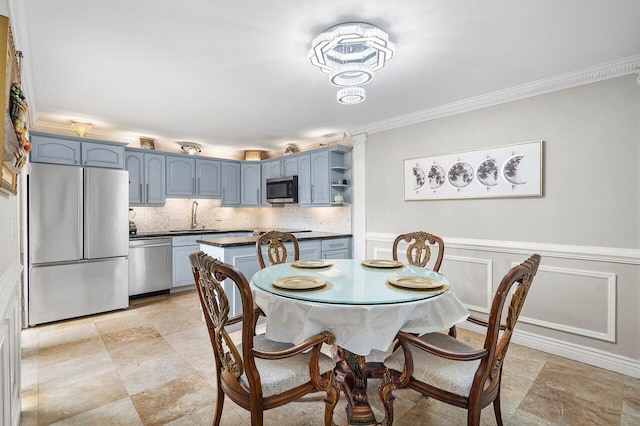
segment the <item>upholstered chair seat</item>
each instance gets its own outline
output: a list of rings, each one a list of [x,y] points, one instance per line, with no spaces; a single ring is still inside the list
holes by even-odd
[[[414,378],[426,384],[468,398],[474,377],[481,360],[467,361],[456,361],[440,357],[410,346],[413,359],[415,365],[413,373]],[[465,353],[475,352],[476,349],[455,338],[442,333],[428,333],[418,338],[424,342],[432,346],[452,352]],[[402,371],[405,364],[404,354],[402,348],[398,348],[393,354],[384,361],[385,367],[397,371]]]
[[[309,374],[309,365],[311,361],[311,351],[288,358],[277,360],[268,360],[257,358],[255,360],[257,369],[260,375],[263,398],[283,393],[287,390],[295,388],[311,381]],[[277,342],[267,339],[262,335],[258,335],[253,338],[254,348],[266,352],[276,352],[291,348],[293,344]],[[321,353],[319,359],[319,368],[320,374],[325,374],[333,370],[335,366],[335,361],[327,355]],[[248,388],[250,385],[244,372],[240,378],[241,383]],[[242,354],[242,345],[237,345],[238,352]]]

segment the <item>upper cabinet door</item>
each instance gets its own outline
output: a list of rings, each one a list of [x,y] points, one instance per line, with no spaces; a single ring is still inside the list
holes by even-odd
[[[241,163],[241,205],[260,205],[261,201],[261,164],[257,162],[253,163]]]
[[[133,152],[127,152],[125,156],[125,168],[129,173],[129,204],[134,205],[143,204],[145,200],[144,197],[144,184],[145,180],[144,175],[144,157],[143,153]]]
[[[282,160],[283,166],[283,176],[293,176],[298,174],[298,158],[294,157],[295,158],[286,158]]]
[[[148,154],[144,153],[145,173],[145,185],[144,189],[145,197],[145,204],[150,205],[164,205],[166,200],[165,155],[159,154]]]
[[[191,158],[186,158],[175,156],[167,156],[166,161],[166,176],[167,180],[166,193],[167,196],[176,197],[193,197],[195,193],[195,159]]]
[[[304,205],[310,205],[312,201],[311,196],[311,158],[309,154],[307,154],[298,156],[298,178],[299,190],[298,194],[299,200],[299,204]]]
[[[196,195],[205,198],[221,198],[221,162],[216,160],[212,160],[196,159]]]
[[[73,165],[80,166],[81,151],[80,146],[80,142],[71,140],[66,140],[53,137],[32,134],[31,138],[32,144],[32,149],[30,155],[30,160],[34,162]]]
[[[272,177],[271,172],[272,170],[270,162],[262,162],[261,167],[262,171],[261,182],[261,205],[271,205],[266,200],[266,192],[267,194],[266,185],[266,180]]]
[[[120,169],[124,168],[124,158],[125,150],[123,146],[86,142],[81,142],[82,162],[82,166],[88,166],[103,167]]]
[[[221,163],[222,177],[222,196],[221,205],[240,205],[241,201],[240,192],[241,194],[240,181],[240,163],[236,162],[229,162],[223,161]]]
[[[270,175],[272,176],[270,177],[279,177],[283,176],[283,164],[281,160],[276,160],[269,162],[271,171]]]
[[[329,204],[330,202],[329,162],[328,151],[323,151],[319,152],[310,153],[311,159],[311,192],[312,204]]]

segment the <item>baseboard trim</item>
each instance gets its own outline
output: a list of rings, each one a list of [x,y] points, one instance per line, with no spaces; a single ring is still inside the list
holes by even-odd
[[[512,342],[527,347],[587,364],[619,373],[636,378],[640,378],[640,360],[637,360],[597,349],[542,336],[515,329],[512,338]],[[468,322],[457,326],[457,327],[484,334],[486,333],[486,329],[480,326]]]

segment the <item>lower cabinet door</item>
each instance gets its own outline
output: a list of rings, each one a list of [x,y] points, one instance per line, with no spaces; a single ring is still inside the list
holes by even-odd
[[[323,259],[348,259],[350,258],[348,249],[339,249],[337,250],[323,251],[322,256]]]
[[[199,251],[200,247],[199,245],[190,245],[186,246],[172,247],[172,288],[190,285],[195,285],[193,274],[189,257],[191,253]]]

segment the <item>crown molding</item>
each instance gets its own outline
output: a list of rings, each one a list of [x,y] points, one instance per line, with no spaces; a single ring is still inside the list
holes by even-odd
[[[640,54],[600,65],[548,78],[451,103],[368,124],[364,126],[350,129],[351,134],[366,133],[371,134],[406,126],[484,108],[561,90],[630,74],[640,72]],[[640,75],[638,81],[640,85]]]

